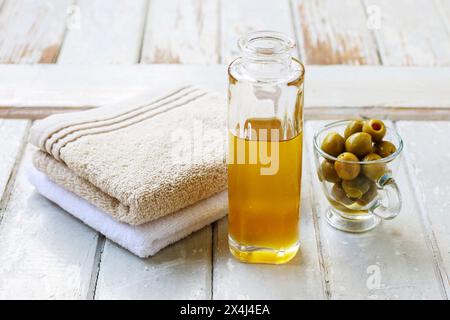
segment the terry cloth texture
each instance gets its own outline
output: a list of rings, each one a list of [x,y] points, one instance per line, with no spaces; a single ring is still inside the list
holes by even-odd
[[[213,92],[191,85],[186,85],[172,90],[161,96],[148,95],[104,107],[76,113],[54,115],[35,123],[31,130],[30,142],[41,150],[34,154],[34,164],[37,169],[47,174],[51,180],[93,204],[119,221],[134,225],[139,225],[159,218],[193,204],[226,189],[227,182],[225,152],[225,129],[226,109],[225,98]]]
[[[151,222],[138,226],[134,226],[116,221],[112,217],[90,203],[48,179],[43,173],[33,167],[28,170],[29,180],[42,195],[91,227],[97,230],[111,240],[140,257],[144,258],[155,254],[163,248],[183,238],[222,217],[226,214],[227,202],[227,192],[223,191],[209,198],[171,214]]]

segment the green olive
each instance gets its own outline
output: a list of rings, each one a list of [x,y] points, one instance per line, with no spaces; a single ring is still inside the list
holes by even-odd
[[[376,163],[370,164],[371,163],[362,165],[362,170],[365,176],[371,180],[376,182],[381,176],[387,172],[386,164],[382,163]],[[362,160],[366,162],[375,161],[383,158],[377,154],[373,153],[370,154],[366,155]]]
[[[324,180],[335,183],[339,183],[341,180],[336,171],[333,163],[327,160],[323,160],[321,164],[321,175],[320,175]]]
[[[370,119],[372,120],[365,121],[363,127],[362,131],[371,135],[374,142],[377,142],[382,140],[386,133],[386,129],[385,125],[382,120],[374,119]]]
[[[331,190],[331,196],[338,202],[344,205],[350,205],[355,201],[348,197],[343,189],[342,190],[341,184],[337,183],[335,184],[334,184]]]
[[[387,157],[396,152],[396,148],[394,144],[388,141],[381,141],[374,144],[374,152],[383,158]]]
[[[344,132],[344,135],[345,139],[346,139],[353,134],[358,132],[362,132],[362,130],[364,122],[361,120],[354,120],[356,121],[351,121],[347,126]]]
[[[371,182],[365,177],[363,176],[358,176],[358,177],[352,180],[344,180],[342,183],[342,187],[344,190],[347,196],[354,199],[359,199],[361,198],[369,191]]]
[[[366,206],[372,202],[376,197],[378,195],[378,191],[377,187],[375,183],[372,182],[371,181],[369,190],[359,199],[357,200],[357,204],[361,206]]]
[[[322,140],[321,148],[324,152],[335,157],[336,157],[341,153],[344,151],[345,145],[345,139],[339,134],[335,132],[329,132],[325,137],[323,141]]]
[[[345,147],[346,151],[352,153],[358,157],[358,158],[362,158],[366,155],[372,152],[372,138],[370,134],[363,132],[353,133],[350,137],[349,136],[345,142]]]
[[[344,180],[351,180],[355,178],[359,175],[360,171],[360,165],[357,163],[350,163],[353,162],[357,162],[359,161],[357,157],[353,154],[348,152],[344,152],[338,156],[338,159],[334,164],[335,169],[339,177]]]

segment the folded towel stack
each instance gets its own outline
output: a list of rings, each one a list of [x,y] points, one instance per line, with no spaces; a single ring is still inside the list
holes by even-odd
[[[31,129],[30,142],[40,149],[33,154],[33,167],[29,172],[30,180],[39,192],[85,223],[140,257],[152,255],[169,244],[180,239],[225,215],[227,203],[226,190],[226,167],[224,145],[224,136],[226,111],[224,98],[213,92],[191,85],[171,89],[168,93],[156,97],[150,94],[115,104],[82,112],[55,115],[35,123]]]

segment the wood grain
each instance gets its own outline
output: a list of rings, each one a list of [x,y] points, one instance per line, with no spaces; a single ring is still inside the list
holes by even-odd
[[[403,160],[407,168],[414,194],[419,204],[419,208],[422,213],[422,217],[429,239],[429,245],[433,251],[438,264],[437,272],[443,283],[443,289],[446,296],[450,298],[450,218],[448,214],[450,207],[450,186],[447,179],[450,175],[450,153],[448,149],[448,137],[450,133],[450,122],[446,121],[440,122],[415,122],[399,121],[397,126],[405,142],[408,152]]]
[[[441,14],[435,4],[435,1],[417,0],[413,2],[406,0],[389,1],[385,0],[364,0],[366,7],[370,6],[379,8],[381,15],[381,19],[380,28],[374,30],[378,42],[381,59],[384,65],[393,66],[446,66],[450,65],[450,38]]]
[[[149,5],[147,22],[143,45],[141,63],[204,64],[213,64],[218,62],[218,31],[219,21],[218,10],[219,0],[176,0],[172,1],[160,0],[151,0]]]
[[[295,38],[288,0],[227,0],[221,2],[220,12],[221,12],[220,46],[221,62],[228,64],[240,55],[237,45],[238,38],[246,33],[257,30],[273,30],[282,32],[290,36],[294,39]]]
[[[97,233],[69,215],[46,199],[36,193],[28,181],[26,175],[26,170],[31,161],[30,156],[32,147],[28,147],[20,166],[19,172],[0,226],[0,299],[84,299],[88,297],[91,278],[91,273],[94,268],[95,255],[97,242]]]
[[[436,0],[436,5],[442,16],[443,21],[446,26],[447,30],[449,33],[450,35],[450,0]]]
[[[0,63],[53,63],[56,59],[58,55],[66,26],[67,11],[72,0],[47,1],[17,0],[15,1],[6,1],[3,5],[0,12],[0,32],[1,36],[0,45]]]
[[[77,63],[100,64],[131,63],[137,62],[140,58],[141,44],[147,8],[147,0],[135,0],[131,1],[111,0],[107,1],[97,0],[79,0],[73,8],[73,11],[71,16],[72,20],[69,25],[61,51],[58,60],[58,64]]]
[[[305,238],[304,249],[301,255],[298,255],[292,263],[280,267],[242,264],[232,258],[228,249],[227,220],[223,219],[216,224],[214,229],[215,245],[213,269],[214,274],[213,293],[214,299],[282,299],[307,298],[322,297],[321,285],[317,262],[315,258],[314,241]],[[273,30],[283,32],[294,38],[294,33],[288,1],[258,0],[228,0],[221,2],[220,54],[222,63],[229,63],[240,55],[237,45],[238,39],[246,33],[256,30]],[[304,234],[311,236],[307,221],[303,224],[308,227]],[[307,283],[303,286],[296,285],[303,280]],[[222,90],[226,87],[223,83]]]
[[[326,282],[326,272],[321,266],[320,250],[317,246],[317,242],[313,219],[311,213],[313,204],[310,200],[311,186],[309,175],[305,173],[302,179],[302,188],[300,232],[300,251],[294,259],[285,265],[256,265],[239,263],[231,256],[228,247],[227,219],[223,219],[218,222],[216,233],[213,270],[214,274],[213,293],[214,299],[323,299],[327,297]],[[309,172],[309,164],[306,160],[303,167],[303,173]]]
[[[10,194],[4,194],[5,192],[9,193],[9,188],[11,188],[14,182],[15,176],[15,168],[20,160],[22,146],[25,140],[25,136],[28,132],[28,121],[22,120],[8,120],[0,119],[0,136],[2,148],[0,150],[0,198],[2,199],[0,203],[0,210],[4,209],[3,206],[5,206]],[[2,212],[0,212],[0,220],[1,222]]]
[[[107,299],[132,298],[141,299],[169,297],[190,298],[210,298],[211,250],[211,229],[208,227],[164,250],[154,258],[146,259],[139,259],[100,235],[98,240],[94,262],[96,266],[93,270],[91,284],[96,283],[90,289],[88,298]],[[82,1],[78,3],[81,17],[80,29],[69,30],[58,64],[82,63],[99,65],[121,63],[128,65],[139,61],[144,21],[147,15],[147,1],[138,0],[131,3],[120,1],[96,2]],[[158,11],[158,5],[164,5],[160,9],[167,9],[162,2],[150,1],[155,7],[148,9],[154,14],[162,16],[164,12]],[[203,9],[208,10],[209,4],[196,3],[201,7],[197,13],[199,19],[203,17]],[[190,14],[189,7],[180,1],[179,5]],[[143,89],[147,91],[150,84],[142,82]],[[95,75],[99,71],[91,70],[88,78]],[[125,88],[120,90],[127,95],[133,95]],[[176,294],[167,287],[176,285]],[[186,278],[188,273],[195,273],[195,277]],[[118,75],[118,80],[123,76]],[[156,38],[151,40],[160,41]]]
[[[0,111],[4,115],[12,117],[13,109],[18,109],[21,117],[25,116],[26,108],[61,109],[93,107],[128,97],[153,88],[159,84],[173,82],[173,74],[177,74],[177,82],[189,81],[201,84],[224,93],[227,85],[226,66],[158,65],[73,66],[41,65],[30,66],[22,65],[0,65]],[[450,68],[390,67],[366,66],[311,66],[307,68],[306,84],[307,92],[305,99],[306,116],[315,118],[336,117],[340,114],[350,117],[365,115],[392,116],[396,118],[406,117],[419,119],[426,118],[447,117],[450,106]]]
[[[373,65],[379,64],[375,42],[371,33],[367,26],[367,20],[366,15],[360,1],[354,0],[337,1],[329,0],[293,0],[293,10],[300,49],[302,57],[307,64],[330,64]]]
[[[9,152],[2,157],[0,186],[4,192],[1,203],[0,246],[0,295],[2,299],[38,298],[45,299],[82,299],[88,297],[95,257],[97,234],[65,214],[58,208],[34,192],[34,188],[27,182],[25,171],[30,162],[29,156],[31,148],[26,152],[25,158],[21,160],[21,151],[24,146],[27,121],[1,121],[1,143],[3,152]],[[58,55],[66,24],[66,15],[71,1],[23,1],[6,1],[0,9],[0,32],[2,36],[0,43],[0,63],[53,63]],[[18,174],[15,167],[19,167]]]
[[[330,292],[332,299],[441,299],[446,297],[442,295],[440,280],[435,273],[436,265],[433,255],[427,244],[426,235],[421,220],[421,216],[405,166],[400,166],[399,170],[393,172],[403,194],[403,206],[402,211],[396,219],[384,222],[374,230],[361,234],[355,234],[340,232],[329,226],[325,220],[325,212],[328,207],[328,203],[320,188],[319,181],[313,172],[313,213],[316,217],[321,234],[321,240],[328,269]],[[306,136],[310,137],[324,122],[307,122]],[[313,168],[312,150],[311,141],[308,140],[309,159],[311,168]],[[375,269],[380,281],[376,286],[370,282]]]
[[[240,263],[233,258],[228,248],[228,239],[227,218],[222,219],[217,223],[213,269],[213,299],[235,299],[239,300],[258,299],[324,299],[326,296],[324,288],[324,280],[321,273],[314,229],[311,213],[311,204],[307,196],[309,183],[303,179],[302,201],[300,231],[300,239],[301,247],[299,252],[293,260],[284,265],[260,265]]]
[[[141,259],[120,248],[111,242],[106,243],[101,262],[95,298],[100,299],[210,299],[211,295],[211,228],[207,227],[164,249],[156,255],[147,259]]]

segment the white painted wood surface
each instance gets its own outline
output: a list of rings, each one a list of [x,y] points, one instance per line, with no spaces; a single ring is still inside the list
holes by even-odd
[[[29,184],[26,175],[26,168],[31,164],[30,153],[30,146],[21,162],[19,171],[0,225],[0,299],[84,299],[90,296],[91,277],[95,262],[97,238],[97,233],[70,216],[61,209],[35,192],[34,187]]]
[[[398,0],[394,1],[384,0],[363,0],[367,7],[370,6],[377,8],[381,14],[380,27],[374,30],[378,42],[381,59],[384,65],[395,66],[446,66],[450,65],[450,39],[448,31],[437,7],[435,1],[419,0],[412,1],[406,0]]]
[[[27,133],[28,121],[24,120],[6,120],[0,119],[0,138],[2,142],[0,152],[0,198],[2,198],[0,208],[5,204],[3,198],[4,192],[8,184],[12,184],[14,178],[13,175],[14,168],[18,160],[18,155],[19,155],[23,144],[26,138],[25,136]],[[2,212],[0,214],[0,222],[1,220]]]
[[[305,136],[309,137],[307,158],[310,162],[313,181],[313,213],[317,218],[325,264],[329,278],[330,294],[332,299],[441,299],[446,297],[441,289],[442,283],[435,272],[437,266],[432,253],[427,246],[427,238],[421,220],[421,214],[410,183],[406,169],[402,164],[397,173],[393,172],[403,196],[403,206],[402,211],[396,219],[384,222],[378,227],[370,232],[359,234],[344,233],[336,230],[329,226],[325,219],[325,211],[328,207],[328,203],[320,188],[319,182],[315,175],[312,153],[312,134],[325,122],[308,122]],[[373,286],[370,278],[375,270],[380,277],[380,285]]]
[[[386,299],[409,298],[448,298],[450,294],[449,272],[450,262],[448,203],[450,198],[446,181],[448,157],[441,149],[431,165],[429,159],[446,140],[450,130],[447,122],[399,122],[398,127],[405,138],[407,146],[398,179],[404,195],[404,208],[401,215],[372,232],[360,236],[341,233],[331,229],[322,217],[326,205],[315,178],[309,149],[305,151],[302,202],[302,247],[300,255],[286,266],[257,266],[240,264],[231,258],[226,244],[226,220],[222,220],[213,227],[207,227],[149,259],[138,259],[102,237],[35,193],[27,181],[24,171],[29,162],[30,148],[20,162],[27,121],[0,120],[0,158],[0,298],[76,298],[81,299],[144,298],[230,298],[237,299],[260,298],[345,298]],[[377,49],[384,65],[446,66],[450,64],[450,0],[418,1],[357,0],[351,1],[313,0],[182,1],[138,0],[125,4],[120,1],[51,0],[39,2],[31,0],[0,1],[0,63],[50,63],[58,60],[59,65],[12,66],[0,64],[0,117],[40,117],[51,112],[96,106],[147,90],[161,82],[190,80],[226,93],[226,65],[208,66],[153,65],[147,66],[105,66],[100,64],[163,63],[214,64],[227,62],[236,55],[236,40],[241,33],[254,29],[272,28],[297,36],[302,57],[308,63],[379,64]],[[419,68],[307,66],[305,114],[308,119],[340,118],[365,115],[393,119],[450,119],[450,68]],[[370,13],[365,10],[372,6],[381,8],[380,29],[366,29]],[[381,271],[381,286],[371,290],[367,285],[369,265]],[[310,149],[311,130],[317,123],[307,124],[306,144]]]
[[[239,300],[258,299],[326,299],[324,278],[320,265],[314,228],[311,212],[311,203],[308,196],[308,180],[303,178],[300,232],[300,251],[294,259],[285,265],[258,265],[241,263],[234,259],[228,249],[228,233],[226,217],[217,223],[214,251],[213,276],[213,299],[235,299]],[[305,166],[310,165],[306,161]]]
[[[439,264],[439,275],[442,279],[447,296],[450,298],[450,186],[448,178],[450,174],[450,152],[449,148],[450,122],[446,121],[440,122],[414,122],[401,121],[396,124],[407,146],[404,162],[409,171],[413,195],[417,200],[423,217],[423,221],[430,240],[430,246]]]
[[[130,1],[114,0],[102,1],[104,0],[79,0],[71,9],[69,16],[68,27],[61,51],[58,57],[58,64],[65,63],[79,64],[77,63],[100,64],[133,63],[138,62],[140,55],[142,38],[146,18],[147,4],[147,0],[134,0]]]
[[[335,1],[333,0],[293,0],[293,11],[301,55],[307,64],[341,64],[366,65],[379,64],[375,42],[367,23],[367,19],[364,8],[360,1],[354,0]]]
[[[450,1],[448,0],[437,0],[436,3],[438,9],[442,15],[442,18],[447,29],[450,33]]]
[[[211,250],[212,242],[211,227],[206,227],[195,234],[167,248],[154,258],[143,260],[136,257],[127,251],[98,235],[96,250],[101,266],[96,265],[92,275],[93,279],[98,278],[91,290],[91,295],[97,299],[127,299],[170,298],[199,298],[208,299],[211,294]],[[147,14],[147,1],[135,1],[132,6],[122,1],[104,2],[78,2],[80,12],[81,28],[71,39],[71,29],[67,35],[64,49],[58,60],[58,64],[83,63],[108,64],[121,63],[130,64],[139,60],[141,45],[144,18]],[[100,53],[96,52],[99,46],[107,51]],[[103,45],[108,43],[114,46],[108,47]],[[176,286],[176,294],[174,294],[174,286]],[[86,44],[80,44],[86,39]],[[159,12],[160,16],[165,12]],[[122,29],[120,33],[116,29]]]
[[[290,36],[294,39],[295,38],[291,13],[288,0],[228,0],[221,1],[220,14],[221,12],[220,47],[221,63],[228,64],[240,55],[237,45],[237,41],[243,34],[257,30],[273,30],[282,32]]]
[[[303,165],[302,190],[300,229],[300,250],[296,257],[288,263],[280,266],[268,265],[256,265],[240,263],[233,258],[228,249],[228,241],[227,220],[224,218],[217,223],[214,246],[213,281],[213,299],[236,299],[240,300],[253,299],[324,299],[328,297],[325,271],[322,264],[321,250],[318,246],[312,212],[313,204],[310,197],[311,187],[309,162],[305,153]]]
[[[213,287],[213,299],[255,299],[308,298],[322,298],[321,282],[318,268],[313,268],[318,260],[313,258],[315,254],[314,237],[311,231],[312,225],[304,221],[305,233],[314,238],[305,241],[301,256],[299,255],[289,264],[281,267],[267,266],[252,266],[239,263],[232,258],[228,249],[227,220],[223,219],[214,226],[215,248],[214,252]],[[239,56],[237,41],[243,34],[256,30],[274,30],[286,33],[293,38],[295,38],[290,10],[288,1],[258,0],[249,0],[243,1],[232,0],[221,2],[220,11],[221,16],[220,43],[220,54],[221,62],[227,64]],[[222,82],[221,88],[217,88],[223,92],[227,84]],[[283,283],[283,290],[279,290],[280,283]],[[305,284],[299,287],[298,283]],[[307,261],[306,257],[313,259]],[[288,277],[292,282],[287,282]]]
[[[47,107],[54,108],[68,107],[73,108],[97,106],[148,90],[163,82],[173,82],[175,74],[177,81],[189,81],[202,84],[225,93],[227,82],[225,66],[161,65],[107,66],[65,66],[42,65],[27,66],[0,65],[0,111],[3,116],[14,115],[14,110],[18,110],[16,114],[30,113],[34,107],[41,107],[45,112]],[[333,118],[341,116],[375,115],[382,117],[387,115],[394,119],[405,117],[417,119],[447,117],[450,104],[450,68],[415,68],[366,66],[362,67],[340,66],[309,66],[306,71],[305,113],[308,118]]]
[[[162,0],[150,0],[148,15],[143,45],[141,63],[166,63],[209,64],[213,64],[218,63],[218,49],[219,7],[219,0],[210,0],[206,1],[196,0],[174,0],[170,1]]]
[[[96,290],[95,299],[211,299],[211,240],[212,236],[211,227],[207,227],[164,249],[153,257],[142,259],[136,257],[108,241],[103,252]]]
[[[13,1],[7,1],[1,6],[0,15],[0,33],[1,37],[0,48],[0,63],[51,63],[55,61],[58,55],[66,26],[67,18],[67,12],[71,3],[71,0],[45,1],[23,0],[17,0]]]

